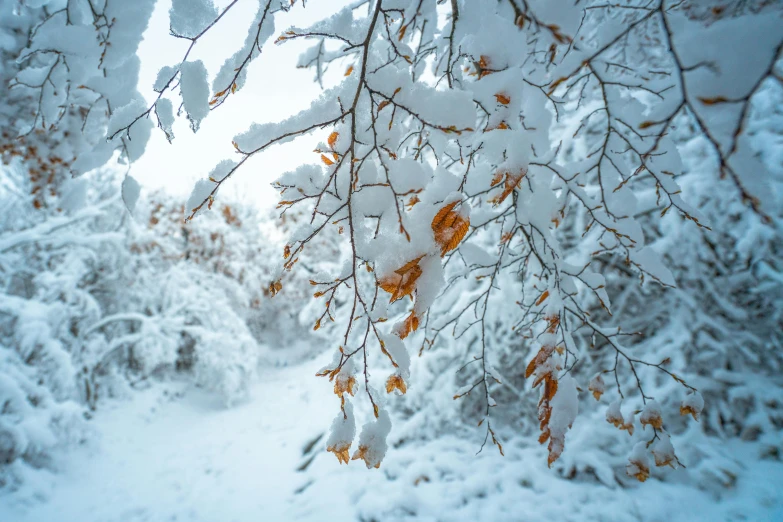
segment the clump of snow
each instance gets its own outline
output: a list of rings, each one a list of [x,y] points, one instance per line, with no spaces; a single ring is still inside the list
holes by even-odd
[[[402,377],[406,380],[410,377],[410,356],[403,342],[399,337],[393,334],[387,334],[382,336],[385,350],[389,353],[394,361],[397,365],[397,370]]]
[[[189,61],[182,64],[181,69],[180,89],[182,94],[183,105],[190,121],[194,132],[198,130],[201,122],[209,113],[209,86],[207,80],[207,71],[201,60]]]
[[[212,0],[172,0],[172,5],[169,12],[170,20],[170,27],[172,32],[178,35],[191,38],[195,37],[210,25],[218,15],[218,11]]]
[[[559,455],[563,448],[566,432],[571,428],[578,413],[578,395],[576,382],[570,374],[567,374],[558,381],[558,387],[555,395],[550,402],[551,410],[551,415],[549,419],[549,430],[552,442],[559,445],[559,451],[552,451]]]
[[[175,75],[178,73],[178,68],[171,66],[163,66],[159,71],[156,79],[153,85],[153,89],[157,92],[162,92],[169,84],[173,80]]]
[[[350,400],[346,399],[341,410],[340,410],[332,423],[329,436],[326,441],[327,450],[339,454],[346,453],[345,462],[347,464],[347,452],[352,444],[355,437],[356,431],[353,406]]]
[[[208,204],[202,204],[212,198],[212,193],[216,186],[216,183],[207,179],[199,179],[196,183],[187,202],[187,206],[186,210],[189,212],[194,212],[199,206],[199,212],[202,212],[208,208]]]
[[[127,210],[132,214],[139,198],[140,186],[138,182],[128,173],[123,180],[121,192],[122,192],[122,198]]]
[[[674,449],[672,444],[670,435],[664,431],[659,431],[657,438],[650,447],[651,452],[655,460],[655,464],[659,467],[668,465],[674,468],[677,461]]]
[[[691,414],[697,421],[704,407],[704,400],[701,394],[697,391],[691,390],[682,401],[680,411],[682,415]]]
[[[644,482],[649,476],[651,464],[650,461],[650,453],[647,448],[647,443],[643,441],[636,443],[628,458],[628,463],[626,467],[626,473],[630,476],[637,478],[640,482]]]
[[[116,108],[112,113],[108,126],[108,134],[111,135],[128,126],[148,109],[145,102],[142,98],[137,98],[132,100],[127,104],[121,107]]]
[[[271,8],[272,2],[259,2],[259,9],[250,25],[247,37],[242,47],[236,53],[226,60],[219,70],[213,81],[213,91],[218,92],[230,89],[240,90],[244,85],[247,75],[247,65],[260,54],[259,50],[274,33],[275,29],[274,22],[274,13]]]
[[[588,385],[588,389],[593,395],[596,400],[599,400],[601,396],[605,393],[605,383],[601,373],[597,373],[589,382]],[[607,412],[607,420],[609,420],[609,412]],[[612,414],[614,417],[615,413]]]
[[[653,400],[648,400],[642,411],[639,419],[642,426],[651,425],[653,428],[660,429],[663,423],[662,416],[662,412],[659,404]]]
[[[373,468],[379,468],[388,448],[387,438],[391,430],[391,421],[389,415],[386,410],[381,410],[377,419],[374,419],[364,425],[360,434],[358,444],[358,448],[352,458],[355,459],[363,459],[368,469]]]
[[[237,163],[232,160],[223,160],[215,166],[211,172],[210,171],[209,179],[216,181],[221,181],[236,167]]]
[[[170,143],[174,136],[172,128],[175,120],[173,110],[173,104],[168,98],[162,98],[155,104],[155,114],[157,115],[159,124],[164,133]]]

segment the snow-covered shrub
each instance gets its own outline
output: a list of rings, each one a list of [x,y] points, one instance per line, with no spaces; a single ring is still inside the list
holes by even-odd
[[[264,344],[277,336],[277,327],[296,332],[297,315],[277,317],[266,291],[271,271],[270,250],[275,243],[266,239],[256,212],[238,203],[197,223],[182,225],[182,206],[164,194],[155,195],[156,204],[140,205],[133,218],[125,211],[116,174],[96,172],[83,181],[82,207],[58,211],[59,194],[48,199],[46,205],[35,205],[38,191],[26,171],[28,160],[14,156],[2,170],[0,206],[13,211],[0,233],[0,485],[15,485],[30,467],[49,466],[52,449],[84,439],[89,413],[108,398],[122,396],[157,379],[181,379],[217,393],[228,405],[242,399],[267,352]],[[292,291],[289,298],[292,309],[299,307]]]
[[[11,486],[24,475],[25,466],[41,467],[49,464],[50,451],[57,446],[82,439],[84,435],[84,409],[77,377],[82,371],[84,348],[80,334],[101,317],[104,297],[95,287],[102,265],[116,258],[117,251],[122,249],[123,235],[113,230],[118,221],[105,213],[112,200],[71,211],[58,211],[45,205],[38,205],[37,179],[31,179],[24,167],[30,162],[16,159],[1,169],[4,184],[0,189],[0,205],[14,212],[0,232],[0,380],[0,437],[3,449],[0,465],[0,483]],[[122,208],[120,202],[115,198],[114,209]],[[55,193],[48,203],[61,199]],[[97,218],[103,218],[102,224],[96,226]]]

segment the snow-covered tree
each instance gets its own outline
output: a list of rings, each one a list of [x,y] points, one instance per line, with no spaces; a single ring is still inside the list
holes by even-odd
[[[440,372],[457,371],[454,397],[466,399],[465,413],[503,453],[498,427],[514,421],[492,414],[500,396],[513,402],[525,379],[539,392],[533,414],[551,466],[560,456],[577,413],[580,385],[609,405],[602,414],[622,431],[651,427],[630,453],[627,474],[644,481],[652,465],[677,465],[669,432],[681,428],[671,414],[699,418],[705,403],[696,387],[732,403],[708,371],[717,361],[731,371],[778,364],[780,340],[780,211],[782,202],[779,148],[783,11],[776,2],[600,1],[564,3],[539,0],[367,0],[350,3],[311,27],[287,27],[286,16],[306,3],[260,0],[243,46],[227,59],[211,80],[203,62],[189,60],[190,53],[238,2],[217,6],[210,0],[172,1],[171,34],[190,42],[181,60],[160,70],[149,105],[135,92],[136,48],[153,2],[83,1],[3,1],[3,9],[23,11],[10,48],[19,50],[10,83],[28,101],[18,121],[75,141],[66,168],[78,173],[105,164],[116,151],[131,161],[139,156],[155,123],[170,141],[175,114],[185,114],[195,132],[211,110],[230,110],[232,96],[246,85],[247,70],[268,45],[305,40],[313,43],[295,66],[310,68],[325,90],[306,110],[280,122],[259,122],[234,137],[235,158],[222,161],[197,183],[185,207],[188,221],[218,205],[218,191],[252,158],[294,138],[314,142],[314,161],[276,179],[282,215],[298,212],[299,226],[288,236],[280,266],[267,285],[271,295],[284,291],[283,273],[306,265],[319,308],[313,328],[326,330],[334,344],[334,361],[317,373],[333,382],[340,406],[327,446],[342,462],[360,458],[371,468],[383,461],[391,417],[386,396],[433,383],[411,382],[411,353],[442,352]],[[138,194],[130,177],[122,190],[131,209]],[[324,243],[337,245],[334,257],[309,252]],[[726,415],[712,413],[710,424],[724,430]],[[367,420],[356,440],[356,418]]]

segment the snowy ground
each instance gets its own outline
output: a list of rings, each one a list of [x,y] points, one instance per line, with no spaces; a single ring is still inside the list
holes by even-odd
[[[721,501],[696,489],[651,480],[634,491],[562,480],[524,448],[509,444],[504,458],[487,451],[476,457],[474,444],[450,438],[391,449],[380,470],[367,470],[356,463],[339,467],[333,456],[323,451],[323,440],[307,447],[329,424],[334,411],[334,398],[320,380],[309,378],[317,364],[311,362],[298,366],[267,370],[244,403],[227,410],[212,397],[194,389],[181,393],[171,384],[164,395],[158,386],[99,411],[93,422],[97,442],[68,453],[57,474],[41,475],[13,495],[0,496],[0,522],[277,521],[371,521],[413,520],[422,521],[654,520],[659,521],[724,520],[783,521],[780,487],[783,482],[783,465],[777,462],[757,462]]]

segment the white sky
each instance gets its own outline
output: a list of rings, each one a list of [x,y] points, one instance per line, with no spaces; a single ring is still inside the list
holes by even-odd
[[[288,42],[283,45],[269,45],[264,46],[264,53],[250,64],[245,86],[202,121],[199,131],[193,134],[185,117],[178,118],[173,128],[175,139],[169,145],[162,130],[155,128],[143,156],[133,164],[131,172],[147,192],[161,188],[185,199],[190,192],[196,180],[206,176],[220,160],[235,157],[236,153],[231,143],[233,136],[247,129],[252,122],[275,122],[304,109],[320,94],[320,89],[313,79],[313,71],[295,68],[299,53],[314,43],[303,41]],[[311,152],[319,141],[325,141],[329,131],[325,130],[284,145],[277,145],[248,161],[221,189],[221,196],[239,196],[264,208],[272,207],[279,197],[270,184],[281,174],[305,162],[317,161],[318,156]],[[141,66],[139,89],[151,102],[155,95],[152,87],[161,66],[178,65],[190,42],[170,37],[168,14],[171,0],[159,0],[140,48]],[[242,46],[258,6],[258,0],[240,0],[217,25],[199,41],[190,56],[190,60],[202,60],[210,73],[210,85],[215,73],[225,60]],[[275,37],[291,26],[305,27],[333,12],[347,1],[341,0],[311,1],[303,9],[300,0],[290,13],[280,13],[276,19]],[[219,0],[215,2],[221,11],[229,0]],[[180,103],[173,98],[175,109]]]

